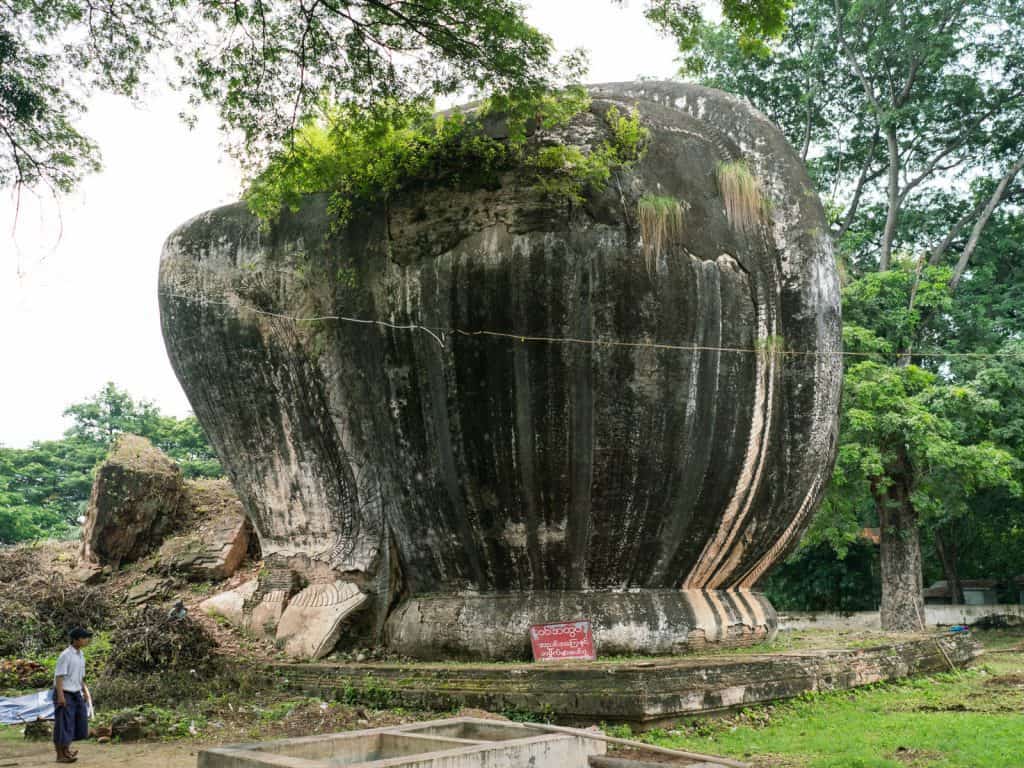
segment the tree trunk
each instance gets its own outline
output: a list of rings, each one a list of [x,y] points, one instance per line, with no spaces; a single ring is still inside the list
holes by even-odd
[[[897,479],[885,493],[876,494],[881,530],[880,562],[882,589],[881,610],[881,628],[886,631],[920,631],[924,629],[924,606],[923,601],[920,539],[917,512],[910,497],[910,486],[906,480]]]
[[[879,260],[879,271],[887,271],[891,263],[891,256],[901,204],[899,189],[899,180],[900,162],[898,141],[895,128],[891,126],[886,129],[886,135],[888,159],[887,202],[887,216],[882,238]]]
[[[961,582],[958,569],[958,548],[956,535],[944,536],[940,530],[935,530],[935,544],[937,553],[941,563],[953,605],[960,605],[964,602]]]

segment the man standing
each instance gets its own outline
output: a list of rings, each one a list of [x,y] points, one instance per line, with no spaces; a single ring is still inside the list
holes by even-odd
[[[54,741],[58,763],[74,763],[77,759],[77,751],[71,750],[71,742],[86,739],[88,735],[88,709],[91,704],[91,697],[85,682],[85,659],[81,649],[89,644],[92,633],[85,629],[76,626],[70,633],[71,644],[60,655],[55,668],[54,691],[55,714]]]

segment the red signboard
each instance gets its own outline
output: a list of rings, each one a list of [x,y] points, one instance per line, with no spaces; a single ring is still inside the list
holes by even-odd
[[[591,623],[587,619],[563,623],[550,623],[531,626],[530,631],[534,661],[591,660],[596,659]]]

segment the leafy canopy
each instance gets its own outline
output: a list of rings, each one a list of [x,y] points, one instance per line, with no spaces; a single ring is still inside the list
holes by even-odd
[[[775,120],[807,162],[832,218],[832,232],[846,259],[885,271],[899,253],[925,254],[932,265],[942,264],[961,247],[957,268],[961,274],[974,248],[968,234],[983,231],[992,216],[986,205],[1020,201],[1019,189],[1012,185],[1024,166],[1024,55],[1018,41],[1024,37],[1024,17],[1016,0],[903,0],[806,0],[793,7],[783,37],[771,49],[750,54],[731,25],[702,24],[695,44],[684,57],[684,72],[711,86],[744,95]]]
[[[519,99],[580,76],[584,56],[578,52],[556,61],[551,40],[528,23],[519,0],[110,0],[3,0],[0,4],[0,186],[48,187],[55,191],[70,191],[84,175],[100,167],[99,147],[78,130],[86,96],[97,90],[138,98],[155,75],[186,91],[193,105],[214,104],[234,152],[251,169],[257,169],[311,119],[318,116],[324,103],[380,107],[387,103],[409,103],[466,91],[503,93]],[[747,38],[758,39],[780,33],[790,0],[724,0],[723,12]],[[646,0],[646,15],[657,27],[691,45],[700,16],[699,4],[682,0]]]
[[[805,541],[807,547],[827,540],[842,556],[863,525],[877,525],[876,505],[893,482],[906,482],[923,527],[933,528],[972,514],[972,506],[982,494],[995,490],[1015,496],[1020,494],[1022,465],[1012,438],[1024,427],[1024,413],[1013,398],[1007,397],[1008,371],[1024,368],[1024,358],[988,358],[979,371],[971,364],[961,373],[943,357],[930,357],[927,345],[920,348],[921,364],[896,365],[897,352],[913,339],[945,340],[943,325],[949,321],[956,303],[948,287],[950,268],[925,268],[918,278],[914,266],[900,261],[888,272],[867,274],[844,288],[844,339],[846,350],[863,356],[848,358],[844,384],[838,460],[826,500]],[[909,294],[917,284],[915,305],[910,306]]]

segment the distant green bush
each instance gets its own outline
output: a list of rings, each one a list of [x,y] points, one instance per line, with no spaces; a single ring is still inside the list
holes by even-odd
[[[61,440],[38,441],[25,449],[0,447],[0,544],[10,544],[47,538],[71,538],[77,533],[77,518],[85,513],[96,469],[105,457],[114,439],[122,433],[137,434],[147,438],[179,464],[186,478],[219,477],[224,475],[220,463],[195,417],[181,419],[163,415],[152,403],[136,400],[111,382],[92,398],[69,406],[64,412],[73,422]]]
[[[864,540],[851,543],[841,559],[827,542],[802,548],[772,571],[763,585],[766,595],[778,610],[844,612],[877,610],[881,600],[881,588],[878,547]]]

